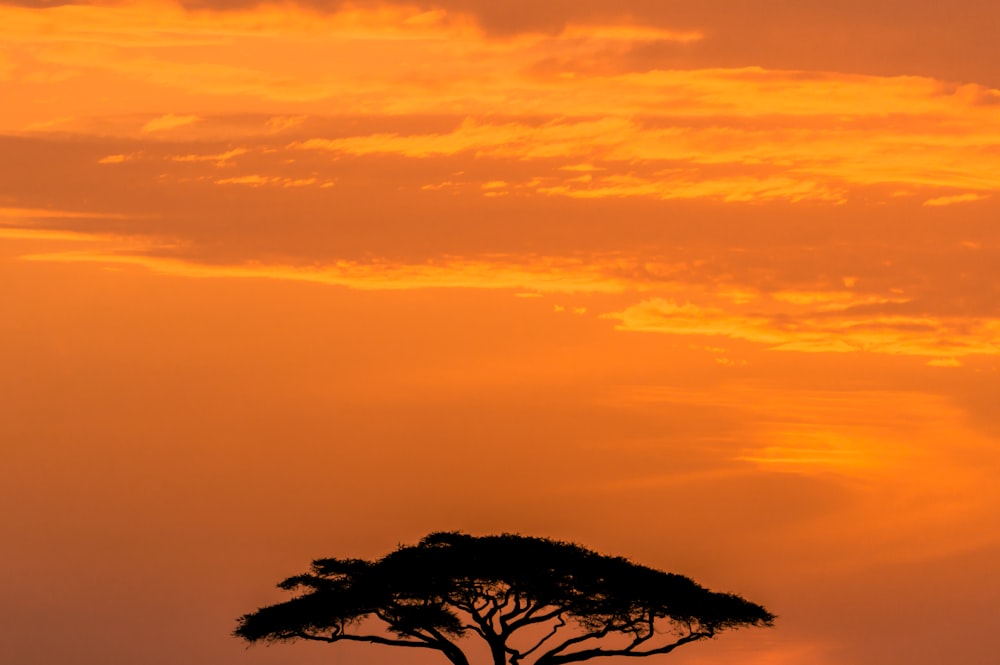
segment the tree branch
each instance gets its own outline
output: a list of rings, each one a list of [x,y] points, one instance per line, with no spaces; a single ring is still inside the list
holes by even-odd
[[[413,642],[405,640],[397,640],[375,636],[377,640],[367,640],[375,643],[396,646],[410,645],[423,646],[441,651],[454,665],[469,665],[468,659],[459,647],[433,627],[425,627],[421,629],[401,629],[383,612],[375,610],[374,614],[381,620],[386,623],[390,630],[394,630],[414,638],[420,642]],[[341,635],[342,639],[353,639],[357,636]]]
[[[526,599],[524,606],[521,605],[521,597],[519,593],[516,592],[512,594],[514,605],[512,610],[506,614],[501,614],[500,620],[502,625],[506,630],[506,622],[520,615],[529,609],[530,605]]]
[[[644,657],[669,653],[679,647],[692,642],[713,637],[715,632],[711,629],[703,631],[690,633],[669,644],[657,648],[644,651],[633,651],[628,648],[622,649],[608,650],[597,648],[584,650],[567,654],[559,655],[548,658],[549,653],[543,656],[545,665],[560,665],[598,658],[609,657]],[[535,665],[542,665],[543,660],[539,659]]]
[[[557,634],[559,629],[566,625],[564,618],[560,615],[557,623],[548,634],[543,637],[532,647],[526,651],[522,652],[513,648],[507,647],[507,652],[511,654],[511,665],[516,665],[522,659],[530,655],[541,647],[547,641]]]
[[[599,639],[608,635],[611,631],[611,625],[606,626],[597,631],[576,636],[568,639],[548,651],[539,658],[536,665],[541,665],[548,662],[566,649],[574,645],[593,639]]]
[[[648,629],[644,636],[639,628],[639,621],[636,622],[633,628],[633,633],[635,637],[634,641],[624,650],[632,651],[638,646],[651,640],[655,635],[655,631],[654,622],[655,618],[654,614],[650,611],[645,621]],[[689,625],[688,627],[689,633],[694,632]]]
[[[487,639],[486,635],[482,629],[478,625],[467,623],[468,624],[463,624],[463,628],[465,628],[472,631],[485,640]]]
[[[505,632],[508,635],[525,626],[544,622],[561,616],[566,609],[558,607],[542,614],[534,614],[548,606],[542,606],[535,606],[528,610],[523,617],[512,622],[507,625]]]
[[[429,642],[387,638],[383,636],[371,635],[355,635],[339,633],[328,635],[316,635],[300,631],[288,634],[288,637],[295,637],[308,640],[332,643],[340,641],[348,641],[367,642],[381,645],[402,647],[425,648],[440,650],[440,648],[434,644]]]
[[[433,637],[433,643],[438,645],[439,650],[440,650],[456,665],[469,665],[468,659],[462,650],[450,640],[433,627],[428,627],[424,629]]]

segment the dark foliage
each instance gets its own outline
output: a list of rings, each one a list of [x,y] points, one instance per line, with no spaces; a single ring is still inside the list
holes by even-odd
[[[351,559],[321,559],[314,562],[309,573],[287,579],[278,586],[301,593],[297,597],[243,616],[234,634],[250,642],[304,639],[328,642],[357,641],[394,646],[440,650],[454,665],[469,665],[462,637],[473,636],[485,640],[495,665],[515,665],[526,660],[538,665],[559,665],[608,656],[636,657],[667,653],[684,644],[713,637],[721,630],[751,626],[771,626],[775,617],[764,608],[735,595],[711,592],[685,577],[635,564],[623,558],[602,555],[571,543],[514,535],[475,537],[459,533],[433,533],[415,546],[401,547],[378,561]],[[384,631],[370,629],[379,621]]]

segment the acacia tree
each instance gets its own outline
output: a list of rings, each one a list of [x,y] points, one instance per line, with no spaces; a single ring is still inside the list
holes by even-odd
[[[333,643],[347,641],[440,651],[454,665],[470,665],[470,654],[477,653],[472,638],[479,637],[482,652],[491,654],[493,665],[561,665],[605,657],[642,657],[668,653],[685,644],[707,639],[726,629],[772,625],[775,617],[767,610],[736,595],[709,591],[686,577],[638,565],[624,558],[602,555],[575,544],[518,535],[475,537],[459,533],[432,533],[415,546],[403,546],[379,560],[321,559],[313,562],[311,572],[284,580],[278,587],[301,592],[296,598],[241,616],[235,635],[249,642],[307,640]]]

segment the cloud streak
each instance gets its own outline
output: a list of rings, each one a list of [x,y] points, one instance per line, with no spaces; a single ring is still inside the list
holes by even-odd
[[[736,311],[653,298],[606,317],[617,321],[617,330],[675,335],[720,337],[762,344],[773,350],[812,353],[845,353],[860,352],[906,356],[928,357],[937,366],[953,366],[959,364],[956,357],[1000,355],[1000,318],[947,317],[894,312],[892,308],[864,305],[815,306],[808,302],[799,302],[799,306],[762,311],[745,308]],[[890,305],[893,300],[884,298],[878,305]]]
[[[858,188],[887,187],[883,195],[920,193],[931,207],[981,201],[1000,188],[1000,91],[978,84],[958,84],[923,76],[884,76],[755,67],[639,67],[627,57],[638,47],[666,43],[684,49],[712,38],[707,33],[618,22],[568,24],[556,31],[500,36],[485,33],[467,13],[400,6],[348,7],[321,15],[300,7],[188,12],[171,5],[142,6],[58,6],[44,11],[0,6],[0,62],[9,62],[4,95],[25,101],[0,109],[0,128],[9,131],[49,129],[88,132],[94,118],[102,118],[100,132],[137,137],[188,139],[219,130],[209,119],[257,112],[280,120],[258,131],[301,130],[304,118],[325,116],[384,118],[395,130],[334,136],[312,135],[272,148],[357,156],[399,155],[414,160],[456,156],[534,162],[557,159],[592,163],[606,170],[577,180],[519,183],[540,194],[578,198],[706,198],[733,202],[773,200],[843,202]],[[417,132],[405,130],[406,118],[452,117],[451,131]],[[262,177],[276,179],[287,175],[255,171]],[[85,94],[97,87],[104,95]]]

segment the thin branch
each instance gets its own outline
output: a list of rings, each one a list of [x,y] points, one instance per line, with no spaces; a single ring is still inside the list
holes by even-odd
[[[463,624],[463,628],[470,630],[474,632],[482,638],[487,639],[486,633],[477,625],[469,623]]]
[[[503,594],[503,601],[501,604],[501,610],[505,609],[511,602],[512,598],[516,598],[516,594],[511,587],[508,586]]]
[[[584,650],[567,654],[557,655],[551,658],[544,656],[544,665],[560,665],[598,658],[609,657],[644,657],[669,653],[683,645],[703,639],[714,637],[714,631],[707,630],[702,632],[693,632],[667,645],[645,651],[630,651],[626,649],[607,650],[598,648]],[[542,665],[543,660],[539,659],[535,665]]]
[[[514,611],[516,611],[518,606],[517,601],[517,596],[512,587],[508,586],[503,593],[502,601],[497,605],[498,613],[496,617],[499,631],[502,635],[507,629],[507,621],[511,615],[511,611],[505,614],[504,610],[508,608],[512,601],[514,602]]]
[[[486,605],[490,607],[489,611],[484,614],[483,617],[486,621],[491,621],[496,614],[500,612],[500,607],[497,602],[497,598],[490,598],[490,601],[488,605]]]
[[[421,633],[418,629],[400,630],[404,634],[417,639],[425,643],[434,645],[436,641],[434,637]],[[390,630],[399,631],[396,623],[382,611],[376,610],[373,614],[379,619],[385,623]],[[340,633],[343,633],[344,627],[342,624],[339,628]]]
[[[529,601],[526,598],[522,607],[521,598],[519,594],[514,594],[514,606],[512,610],[506,614],[501,613],[499,621],[503,631],[508,632],[508,622],[522,615],[528,615],[539,606],[532,607]]]
[[[542,614],[535,614],[535,612],[541,611],[546,606],[536,606],[530,609],[523,617],[508,624],[506,634],[509,634],[525,626],[544,622],[559,617],[565,612],[565,608],[557,607],[549,611]]]
[[[310,634],[301,631],[297,631],[289,634],[289,637],[295,637],[308,640],[332,643],[340,641],[350,641],[367,642],[381,645],[402,647],[425,648],[440,650],[435,644],[423,641],[415,641],[409,640],[393,639],[375,635],[355,635],[339,633],[327,636]]]
[[[532,647],[526,651],[522,652],[511,648],[507,648],[508,653],[512,653],[511,661],[511,665],[516,665],[522,659],[530,655],[541,647],[547,641],[556,635],[559,629],[567,625],[561,614],[558,618],[558,623],[553,627],[551,631],[542,638]]]
[[[468,660],[463,651],[455,644],[436,629],[432,627],[417,628],[401,630],[394,623],[384,612],[376,610],[373,614],[381,620],[386,623],[390,630],[395,630],[421,641],[416,643],[405,640],[392,640],[388,638],[379,638],[379,640],[369,640],[380,644],[403,645],[399,643],[410,645],[425,645],[440,651],[455,665],[469,665]],[[347,636],[343,637],[352,638]]]
[[[426,632],[430,634],[434,640],[434,643],[439,645],[440,650],[456,665],[469,665],[468,660],[465,654],[457,645],[447,638],[436,629],[432,627],[426,627]]]
[[[634,641],[624,650],[628,651],[632,651],[637,647],[651,640],[655,635],[655,631],[654,622],[655,618],[654,614],[650,610],[645,622],[648,627],[648,631],[644,636],[638,627],[640,622],[636,622],[634,631],[635,637]],[[689,633],[694,632],[689,626]]]
[[[481,629],[480,634],[489,642],[489,638],[486,633],[495,637],[498,633],[491,620],[497,610],[495,608],[484,614],[479,611],[470,612],[470,615],[475,622]]]
[[[521,604],[521,596],[516,592],[512,594],[514,602],[514,606],[511,612],[508,613],[501,616],[502,621],[505,622],[518,616],[528,610],[530,605],[526,600],[523,606]]]
[[[448,597],[442,598],[442,603],[450,606],[467,613],[472,613],[472,604],[462,602]]]
[[[607,625],[600,630],[593,632],[580,635],[568,639],[551,649],[541,656],[538,662],[547,661],[551,658],[555,658],[564,650],[574,645],[593,639],[599,639],[608,635],[611,631],[611,626]]]

